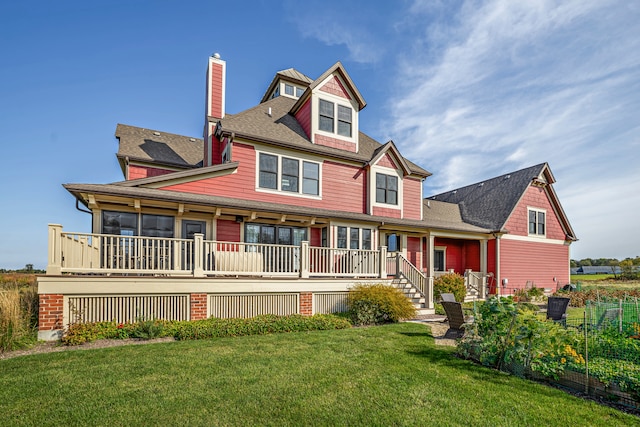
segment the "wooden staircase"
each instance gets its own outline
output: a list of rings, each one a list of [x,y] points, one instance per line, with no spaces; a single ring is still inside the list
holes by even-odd
[[[434,314],[434,309],[429,309],[425,298],[422,294],[408,279],[404,277],[394,278],[392,281],[393,286],[401,290],[405,295],[412,303],[417,310],[417,315]]]

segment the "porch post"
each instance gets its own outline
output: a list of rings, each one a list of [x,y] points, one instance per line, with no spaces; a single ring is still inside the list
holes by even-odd
[[[387,260],[387,247],[382,245],[379,249],[380,259],[380,278],[386,279],[387,275],[387,264],[386,266]]]
[[[46,269],[46,274],[51,275],[60,275],[61,273],[62,254],[61,247],[61,235],[63,227],[59,224],[48,224],[48,261]]]
[[[495,265],[496,295],[500,296],[501,292],[500,292],[502,284],[501,282],[500,263],[500,244],[501,236],[496,235],[495,240]]]
[[[310,251],[309,246],[309,241],[302,241],[301,244],[300,255],[299,259],[300,265],[300,278],[309,278]]]
[[[480,243],[480,267],[482,275],[481,280],[481,287],[480,294],[482,299],[486,298],[487,292],[486,286],[487,284],[486,276],[487,272],[487,263],[488,243],[488,239],[482,239]]]
[[[204,235],[201,233],[195,233],[194,235],[193,268],[193,277],[204,277],[203,262],[203,245]]]
[[[426,250],[428,257],[428,275],[429,277],[433,277],[434,273],[434,258],[433,253],[435,246],[435,236],[430,233],[429,232],[428,238],[428,242]]]

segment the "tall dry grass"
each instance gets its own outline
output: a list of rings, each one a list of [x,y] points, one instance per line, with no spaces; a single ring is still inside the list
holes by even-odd
[[[0,352],[8,351],[24,347],[35,341],[37,334],[38,300],[37,287],[35,275],[12,273],[0,274]]]

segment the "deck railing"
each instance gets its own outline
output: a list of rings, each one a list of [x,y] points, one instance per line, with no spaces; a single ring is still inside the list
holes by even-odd
[[[228,275],[310,277],[386,277],[386,247],[378,250],[352,250],[309,246],[308,241],[297,246],[203,240],[203,234],[196,234],[193,239],[182,239],[67,232],[63,232],[61,225],[50,225],[47,274],[77,273],[94,274],[188,275],[202,276]]]
[[[433,289],[432,280],[431,280],[401,254],[396,254],[387,258],[387,266],[388,274],[392,275],[398,278],[403,277],[407,279],[414,287],[420,291],[425,299],[426,307],[433,308]]]

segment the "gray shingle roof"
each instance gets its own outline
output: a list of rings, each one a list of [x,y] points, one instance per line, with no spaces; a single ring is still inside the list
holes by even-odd
[[[64,188],[86,203],[83,194],[93,194],[134,198],[145,200],[155,200],[198,205],[212,207],[243,209],[254,211],[296,215],[313,216],[320,218],[361,221],[415,228],[418,231],[424,231],[428,228],[443,229],[455,231],[486,233],[490,230],[464,223],[455,213],[456,205],[437,202],[431,202],[431,210],[425,211],[424,220],[413,220],[374,216],[366,214],[300,206],[224,197],[137,187],[131,187],[117,184],[65,184]]]
[[[121,161],[127,157],[131,160],[146,162],[159,163],[164,165],[187,168],[197,167],[202,165],[204,149],[203,139],[184,136],[148,129],[141,128],[118,123],[115,135],[120,140],[117,156]]]
[[[546,162],[514,172],[433,196],[429,197],[429,200],[453,203],[459,206],[462,219],[467,223],[494,230],[502,230],[509,216],[524,193],[534,179],[540,177],[544,169],[549,167]]]
[[[264,142],[271,144],[333,157],[365,163],[372,159],[377,150],[383,145],[360,131],[359,135],[358,152],[354,153],[311,143],[302,127],[293,115],[288,113],[296,100],[291,98],[280,96],[267,101],[238,114],[228,115],[221,121],[223,132],[230,134],[234,133],[239,136]],[[430,176],[430,172],[405,159],[412,172],[421,176]],[[271,116],[269,116],[269,108],[271,108]]]

